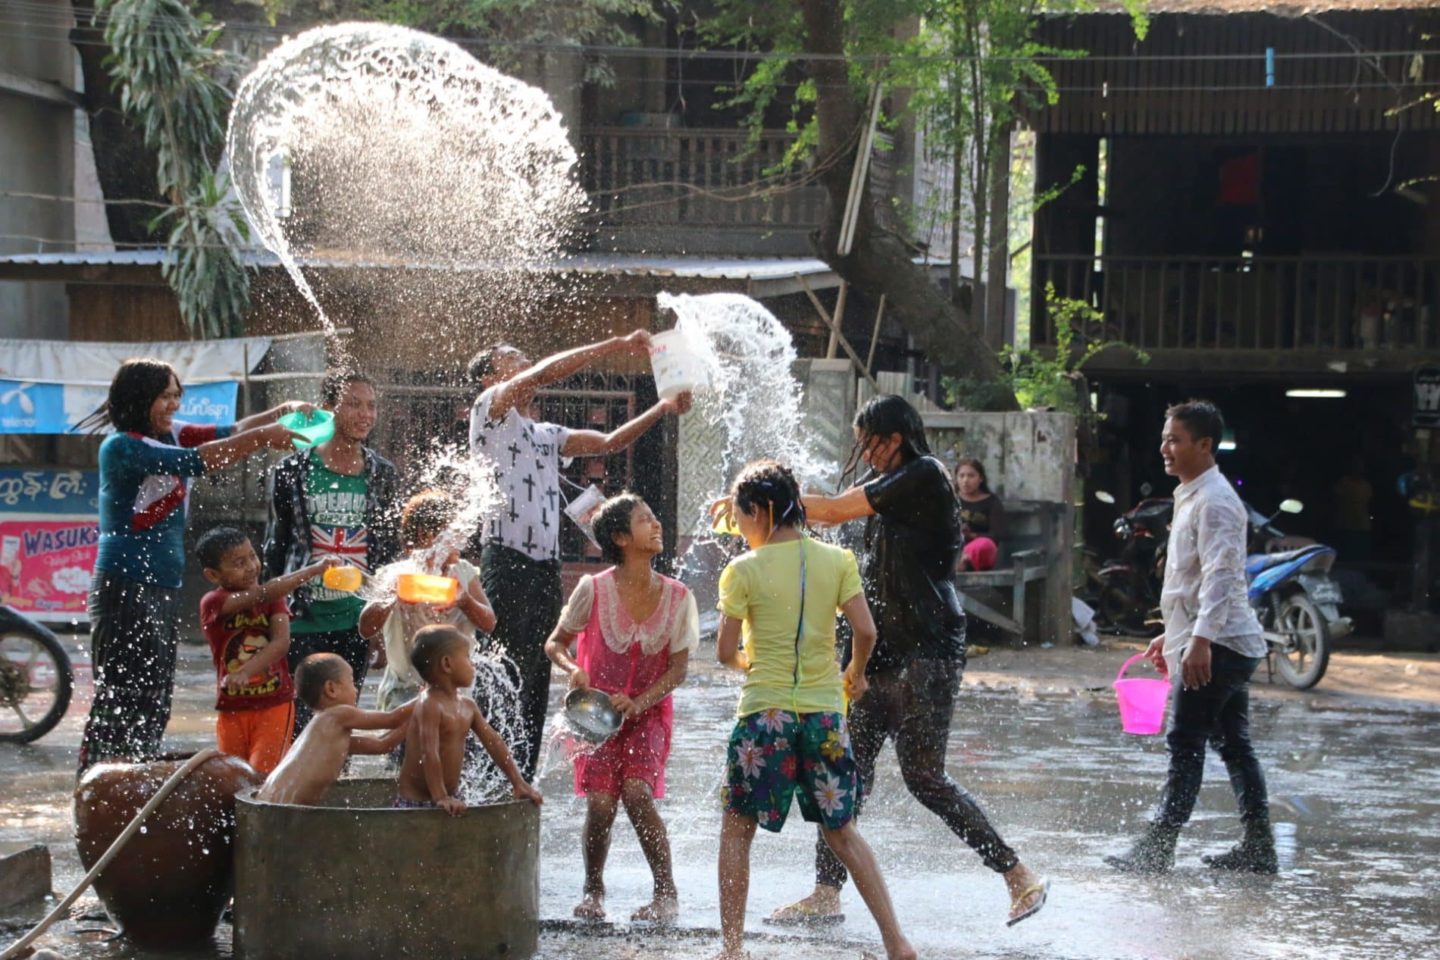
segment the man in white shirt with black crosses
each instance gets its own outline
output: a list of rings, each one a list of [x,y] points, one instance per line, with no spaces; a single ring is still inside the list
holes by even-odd
[[[661,402],[608,434],[535,420],[534,398],[539,388],[567,378],[604,357],[618,353],[647,354],[650,333],[638,329],[631,334],[568,350],[534,363],[519,349],[503,342],[478,353],[468,365],[469,377],[483,387],[470,412],[469,438],[472,455],[493,465],[502,498],[499,507],[483,532],[482,584],[494,607],[498,621],[490,642],[514,661],[519,669],[526,743],[510,745],[525,780],[535,776],[547,707],[551,665],[543,645],[557,622],[564,600],[560,575],[559,532],[564,504],[561,488],[560,457],[605,456],[628,447],[669,412],[686,413],[691,404],[689,393]]]
[[[1223,759],[1241,814],[1243,841],[1228,853],[1201,858],[1214,869],[1274,875],[1278,865],[1269,815],[1266,783],[1249,737],[1249,680],[1267,650],[1261,626],[1248,601],[1245,566],[1249,516],[1239,497],[1216,464],[1215,455],[1225,427],[1220,411],[1209,401],[1192,400],[1167,409],[1160,450],[1166,473],[1178,477],[1161,600],[1165,632],[1151,643],[1146,653],[1161,674],[1175,678],[1167,743],[1170,756],[1169,771],[1159,806],[1148,828],[1126,855],[1106,857],[1106,863],[1127,873],[1158,874],[1172,869],[1179,831],[1190,818],[1202,781],[1207,741]]]

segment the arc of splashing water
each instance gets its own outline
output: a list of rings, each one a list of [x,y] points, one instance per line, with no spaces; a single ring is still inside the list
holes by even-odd
[[[439,232],[428,250],[393,250],[400,262],[432,260],[451,267],[487,262],[502,268],[553,256],[562,236],[586,202],[572,176],[577,160],[558,113],[543,92],[482,64],[451,42],[413,30],[381,24],[349,23],[311,29],[278,46],[244,79],[236,96],[227,133],[227,148],[236,193],[256,236],[278,258],[332,336],[335,329],[302,271],[276,211],[280,200],[266,173],[273,160],[315,145],[296,141],[324,112],[345,104],[374,119],[377,135],[385,135],[386,110],[401,111],[407,128],[417,122],[435,135],[397,144],[422,159],[435,149],[453,149],[458,171],[433,169],[417,172],[425,176],[477,173],[443,204],[416,204],[415,216],[451,217],[457,229]],[[519,202],[493,205],[493,209],[462,210],[466,196],[487,197],[506,190]],[[458,152],[477,142],[494,151],[494,162],[469,169],[462,161],[478,155]],[[378,83],[390,90],[392,102],[347,103],[345,97],[362,97]],[[494,232],[496,243],[477,242],[487,228]]]

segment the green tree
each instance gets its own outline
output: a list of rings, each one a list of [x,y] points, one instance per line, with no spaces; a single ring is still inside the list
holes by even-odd
[[[181,0],[97,0],[94,19],[105,21],[104,36],[110,52],[105,61],[119,95],[120,107],[136,128],[146,148],[154,154],[155,186],[169,205],[146,226],[150,233],[165,231],[167,252],[162,271],[176,293],[182,316],[194,335],[225,336],[241,333],[249,300],[249,279],[233,241],[247,237],[246,221],[236,205],[225,202],[226,184],[213,171],[224,137],[231,95],[215,77],[224,60],[215,48],[220,29],[205,17],[196,17]]]
[[[984,409],[994,404],[993,395],[1000,390],[1009,391],[1024,409],[1049,408],[1071,413],[1085,421],[1094,416],[1084,389],[1083,367],[1098,354],[1111,349],[1129,351],[1142,363],[1150,362],[1148,353],[1122,341],[1103,338],[1105,323],[1103,314],[1084,301],[1056,296],[1053,284],[1046,284],[1045,295],[1050,324],[1055,333],[1055,348],[1053,353],[1006,345],[998,355],[1005,375],[999,382],[982,382],[960,378],[946,378],[945,387],[949,402],[967,409]]]
[[[1082,0],[802,0],[795,6],[747,0],[721,0],[722,16],[710,28],[710,37],[782,55],[751,75],[738,96],[757,110],[769,108],[780,80],[791,73],[803,78],[794,101],[794,125],[813,154],[809,159],[828,195],[827,213],[816,240],[817,253],[850,283],[873,298],[885,295],[888,307],[935,363],[953,377],[998,385],[985,404],[992,409],[1014,409],[1017,403],[996,353],[986,345],[974,322],[983,306],[961,294],[958,279],[964,196],[973,219],[972,273],[979,283],[994,269],[996,298],[1002,298],[1008,250],[993,241],[991,225],[1004,211],[991,212],[991,198],[1007,166],[996,150],[1026,108],[1056,98],[1055,85],[1041,57],[1056,54],[1033,41],[1037,16],[1088,7]],[[930,283],[926,272],[915,264],[909,238],[899,235],[876,214],[894,199],[875,196],[866,183],[849,251],[841,255],[839,241],[861,129],[870,120],[864,102],[876,86],[891,92],[891,103],[923,124],[955,161],[954,195],[948,215],[954,249],[952,301]],[[1139,0],[1126,0],[1140,30],[1144,27]]]

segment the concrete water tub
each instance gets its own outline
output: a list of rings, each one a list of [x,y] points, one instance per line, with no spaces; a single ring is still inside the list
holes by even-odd
[[[258,802],[249,793],[236,798],[234,942],[237,955],[248,960],[310,960],[415,957],[521,960],[532,957],[537,947],[539,808],[526,801],[469,808],[459,819],[438,810],[400,810],[389,808],[396,788],[393,779],[357,779],[338,782],[320,808]]]

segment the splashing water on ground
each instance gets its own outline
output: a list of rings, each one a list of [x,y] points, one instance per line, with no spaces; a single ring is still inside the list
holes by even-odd
[[[458,294],[481,288],[494,318],[512,322],[539,302],[536,286],[542,276],[526,268],[554,256],[586,202],[572,175],[577,159],[559,115],[543,92],[480,63],[455,44],[417,31],[380,24],[350,23],[311,29],[274,49],[241,84],[232,112],[227,141],[235,188],[257,237],[276,254],[329,329],[335,330],[321,306],[322,294],[302,272],[299,261],[314,257],[393,268],[346,272],[363,288],[365,309],[397,316],[441,317],[454,310]]]

